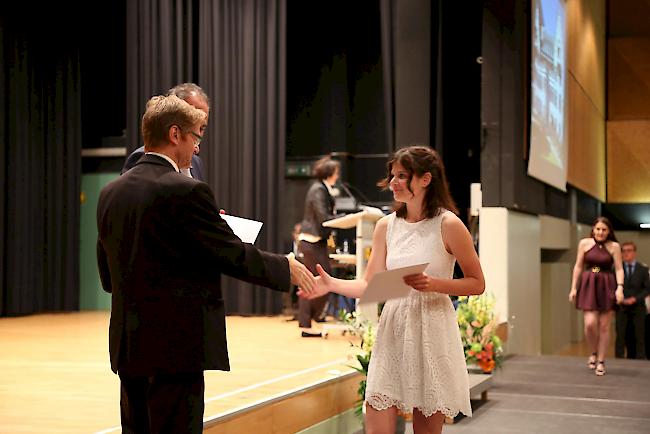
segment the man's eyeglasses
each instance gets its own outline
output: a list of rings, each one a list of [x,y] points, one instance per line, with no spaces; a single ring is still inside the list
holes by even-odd
[[[189,132],[194,136],[196,140],[194,144],[194,146],[198,146],[202,140],[203,137],[200,135],[192,131]]]
[[[195,141],[194,146],[198,146],[202,140],[203,136],[191,131],[188,132],[193,135],[195,139]],[[183,132],[182,128],[178,125],[173,125],[171,126],[175,126],[182,132]]]

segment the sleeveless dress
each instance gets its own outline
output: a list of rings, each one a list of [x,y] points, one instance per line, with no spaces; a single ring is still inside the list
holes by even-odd
[[[614,309],[616,305],[615,293],[616,287],[616,279],[612,270],[613,264],[613,258],[604,245],[597,243],[584,254],[584,261],[586,268],[582,273],[579,287],[576,298],[576,307],[581,310],[605,312]]]
[[[428,293],[412,290],[408,297],[386,301],[382,311],[367,376],[366,403],[378,411],[394,406],[403,412],[410,412],[415,408],[428,417],[437,411],[449,417],[455,417],[460,411],[468,416],[472,414],[469,395],[468,374],[455,311],[449,295],[437,293]],[[412,224],[394,214],[390,214],[386,236],[387,250],[386,269],[393,269],[428,262],[426,273],[434,277],[449,279],[453,277],[455,258],[446,251],[441,237],[441,223],[443,214],[450,211],[443,210],[438,216]]]

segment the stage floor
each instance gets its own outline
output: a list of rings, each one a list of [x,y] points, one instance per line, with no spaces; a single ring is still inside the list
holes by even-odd
[[[108,357],[108,332],[109,312],[95,311],[75,313],[34,315],[25,317],[0,319],[0,433],[119,433],[119,378],[111,372]],[[287,317],[246,317],[228,316],[227,324],[231,372],[207,371],[205,377],[206,419],[237,408],[325,379],[332,378],[351,371],[347,365],[352,363],[350,341],[354,338],[337,332],[331,333],[327,339],[300,338],[296,321],[286,322]]]
[[[598,378],[586,365],[587,354],[579,357],[557,356],[514,356],[506,359],[502,368],[495,373],[488,400],[473,408],[473,417],[463,419],[453,425],[444,427],[443,434],[646,434],[650,431],[650,363],[646,360],[606,359],[607,375]]]

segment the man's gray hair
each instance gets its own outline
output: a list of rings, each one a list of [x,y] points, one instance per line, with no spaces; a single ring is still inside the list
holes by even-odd
[[[167,96],[171,95],[175,95],[180,98],[184,100],[190,96],[194,93],[203,98],[209,107],[210,103],[209,98],[202,88],[195,84],[190,82],[177,85],[173,87],[167,92]]]

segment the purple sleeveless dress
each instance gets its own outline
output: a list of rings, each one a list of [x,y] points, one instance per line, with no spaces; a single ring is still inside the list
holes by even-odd
[[[576,299],[576,307],[581,310],[605,312],[614,309],[616,305],[615,293],[616,287],[616,279],[612,270],[613,266],[613,258],[604,245],[596,243],[591,249],[584,254],[584,261],[587,268],[582,273]]]

